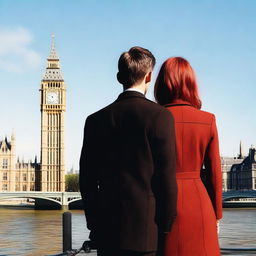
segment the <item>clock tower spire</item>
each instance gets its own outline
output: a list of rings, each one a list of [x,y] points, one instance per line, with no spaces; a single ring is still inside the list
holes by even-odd
[[[40,191],[65,191],[65,175],[64,142],[64,115],[66,108],[66,88],[63,75],[60,69],[60,63],[55,46],[55,37],[52,33],[52,43],[49,57],[47,59],[47,67],[42,79],[40,91],[41,97],[41,186]]]

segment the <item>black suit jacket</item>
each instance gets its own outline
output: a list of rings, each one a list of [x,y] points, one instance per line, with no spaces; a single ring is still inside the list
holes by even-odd
[[[80,160],[80,189],[85,208],[85,213],[88,227],[97,239],[98,246],[103,248],[110,247],[138,251],[154,251],[157,247],[157,232],[170,231],[173,221],[176,215],[176,204],[177,190],[175,170],[175,137],[174,122],[171,113],[160,106],[146,99],[141,93],[133,91],[127,91],[119,95],[117,100],[105,108],[89,116],[85,124],[83,145]]]

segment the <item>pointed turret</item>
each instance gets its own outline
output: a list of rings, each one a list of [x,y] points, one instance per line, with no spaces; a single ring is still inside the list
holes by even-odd
[[[14,131],[12,131],[11,140],[11,141],[15,141],[16,137],[15,139],[15,135]]]
[[[59,60],[59,58],[56,51],[55,44],[55,37],[53,32],[52,35],[52,41],[50,54],[48,58],[48,60]]]
[[[7,150],[11,150],[12,145],[11,144],[8,140],[7,136],[4,137],[6,138],[2,141],[2,145],[6,147],[6,153],[7,151]]]
[[[242,143],[241,139],[240,141],[239,148],[239,152],[238,159],[243,159],[244,157]]]
[[[15,152],[16,150],[16,140],[15,135],[13,130],[11,137],[11,149],[13,154],[17,153]]]
[[[255,149],[254,145],[251,145],[251,148],[249,150],[249,158],[252,164],[253,163],[255,162]]]
[[[52,40],[50,54],[48,58],[47,59],[47,63],[48,61],[47,67],[45,73],[43,77],[43,81],[49,81],[47,80],[56,81],[62,81],[64,80],[63,75],[60,70],[60,67],[59,58],[56,51],[55,44],[55,37],[53,32],[52,34]]]

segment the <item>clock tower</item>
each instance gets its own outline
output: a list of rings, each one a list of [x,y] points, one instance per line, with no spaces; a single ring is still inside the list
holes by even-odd
[[[54,33],[52,36],[52,42],[50,54],[47,60],[47,67],[42,79],[40,92],[41,96],[41,180],[40,191],[49,191],[53,192],[58,191],[62,192],[65,191],[65,174],[64,141],[64,115],[66,107],[66,88],[60,68],[59,58],[56,52],[54,38]]]

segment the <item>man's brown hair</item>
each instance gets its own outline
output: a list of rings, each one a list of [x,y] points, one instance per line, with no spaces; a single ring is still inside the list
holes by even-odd
[[[142,81],[142,80],[147,73],[152,71],[154,67],[155,63],[155,58],[152,53],[148,50],[141,47],[135,46],[137,47],[132,47],[128,52],[124,52],[120,57],[118,63],[118,69],[117,78],[120,83],[126,88],[128,88],[137,83]]]

